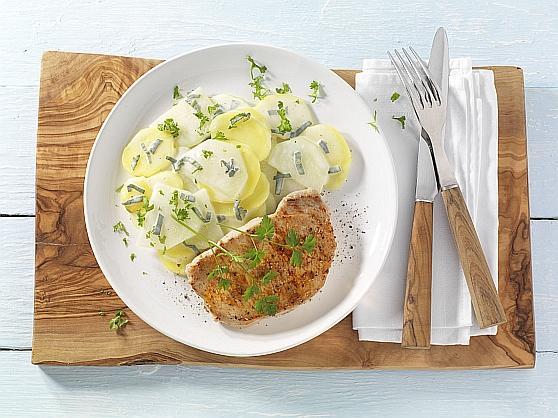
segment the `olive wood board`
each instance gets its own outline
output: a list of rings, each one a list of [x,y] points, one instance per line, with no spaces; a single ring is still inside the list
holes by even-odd
[[[82,196],[84,175],[89,153],[101,125],[121,95],[141,75],[158,64],[161,60],[64,52],[45,52],[42,59],[36,162],[36,252],[32,360],[33,364],[72,365],[191,364],[284,369],[445,369],[524,368],[533,367],[535,362],[535,334],[533,314],[527,160],[523,73],[518,67],[489,67],[495,74],[499,111],[499,292],[509,321],[498,329],[497,335],[472,337],[469,346],[433,346],[428,350],[404,350],[400,344],[368,342],[359,342],[350,316],[323,334],[297,347],[278,353],[257,357],[234,358],[207,353],[172,340],[147,325],[128,309],[112,289],[98,266],[89,244],[84,221]],[[118,309],[124,309],[130,321],[121,332],[109,330],[108,321]],[[355,70],[337,70],[338,74],[354,88]]]

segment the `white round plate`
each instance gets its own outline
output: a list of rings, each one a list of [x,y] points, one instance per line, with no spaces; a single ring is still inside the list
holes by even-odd
[[[144,75],[129,88],[112,110],[101,129],[93,147],[87,167],[84,189],[84,211],[89,239],[98,263],[107,279],[124,303],[149,325],[173,339],[205,351],[230,356],[256,356],[280,351],[296,346],[326,331],[350,313],[373,283],[385,260],[393,238],[397,212],[397,190],[393,161],[384,138],[367,124],[371,117],[369,108],[347,83],[325,67],[297,54],[279,48],[250,44],[227,44],[193,51],[162,63]],[[286,314],[270,318],[249,327],[238,329],[228,327],[214,321],[185,279],[165,271],[152,251],[135,245],[134,235],[135,229],[119,206],[115,190],[127,177],[120,163],[123,148],[134,134],[171,106],[173,86],[180,85],[190,90],[201,85],[209,94],[230,93],[251,100],[247,54],[268,67],[266,85],[274,89],[284,82],[289,83],[294,93],[308,100],[310,82],[315,79],[321,83],[322,97],[312,107],[319,121],[336,126],[346,136],[354,156],[348,183],[339,191],[323,196],[330,208],[338,245],[334,262],[324,288],[309,301]],[[113,225],[119,220],[123,221],[131,235],[129,248],[124,246],[121,236],[113,232]],[[132,252],[138,256],[133,263],[129,258]]]

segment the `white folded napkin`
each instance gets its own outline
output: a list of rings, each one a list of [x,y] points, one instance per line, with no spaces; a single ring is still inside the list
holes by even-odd
[[[353,313],[353,328],[358,331],[360,340],[391,342],[401,342],[402,314],[411,226],[414,205],[419,126],[403,87],[388,60],[364,60],[363,72],[356,75],[356,90],[377,114],[377,123],[391,148],[396,168],[399,190],[399,212],[394,241],[384,267],[371,289]],[[454,166],[456,175],[476,228],[492,274],[496,284],[498,275],[498,181],[497,177],[498,153],[497,102],[493,74],[490,70],[473,70],[470,58],[450,60],[450,75],[445,145],[448,156]],[[448,345],[469,343],[470,336],[496,334],[496,327],[480,330],[475,321],[470,298],[442,201],[439,195],[434,202],[432,311],[432,344]],[[405,129],[395,118],[405,115]],[[391,97],[394,91],[401,95],[393,103]]]

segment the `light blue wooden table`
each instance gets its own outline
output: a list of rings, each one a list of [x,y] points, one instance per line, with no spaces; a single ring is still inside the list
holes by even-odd
[[[245,416],[391,416],[395,415],[487,417],[506,416],[558,416],[558,291],[556,245],[558,238],[558,15],[555,0],[401,1],[374,2],[341,0],[315,1],[239,0],[158,2],[79,0],[29,2],[0,0],[0,238],[0,416]],[[364,57],[383,57],[387,49],[411,43],[425,53],[439,24],[448,28],[452,56],[472,56],[476,64],[514,64],[525,70],[528,123],[533,259],[537,337],[537,365],[535,370],[515,370],[442,372],[277,372],[199,367],[154,366],[109,368],[36,367],[30,364],[32,317],[34,206],[34,162],[40,56],[44,50],[63,50],[167,58],[194,48],[232,41],[262,42],[292,49],[334,68],[358,68]]]

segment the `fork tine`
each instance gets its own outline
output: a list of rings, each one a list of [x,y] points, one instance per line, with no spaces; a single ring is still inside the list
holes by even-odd
[[[418,95],[421,107],[421,109],[425,109],[424,91],[423,93],[424,88],[421,84],[420,80],[420,76],[416,73],[406,60],[401,55],[398,50],[395,50],[395,53],[404,69],[405,69],[405,72],[411,81]]]
[[[418,114],[416,106],[422,106],[422,102],[420,97],[414,89],[412,81],[404,71],[400,63],[394,58],[392,54],[388,51],[387,53],[405,89],[410,100],[414,110],[418,118]]]
[[[393,50],[395,54],[398,59],[399,67],[402,74],[404,74],[408,82],[411,86],[413,87],[409,89],[414,93],[414,97],[416,102],[420,109],[424,109],[424,102],[421,91],[416,83],[416,79],[410,71],[405,62],[397,50]]]
[[[425,63],[411,45],[409,48],[415,57],[426,79],[430,89],[436,101],[441,105],[441,100],[439,92],[436,84],[433,80],[430,71]]]
[[[433,101],[432,99],[433,95],[430,90],[425,83],[426,75],[423,71],[422,73],[420,68],[416,66],[413,58],[412,58],[405,48],[403,48],[402,51],[406,58],[408,62],[414,71],[420,81],[420,83],[424,89],[424,94],[425,100],[432,108]]]

